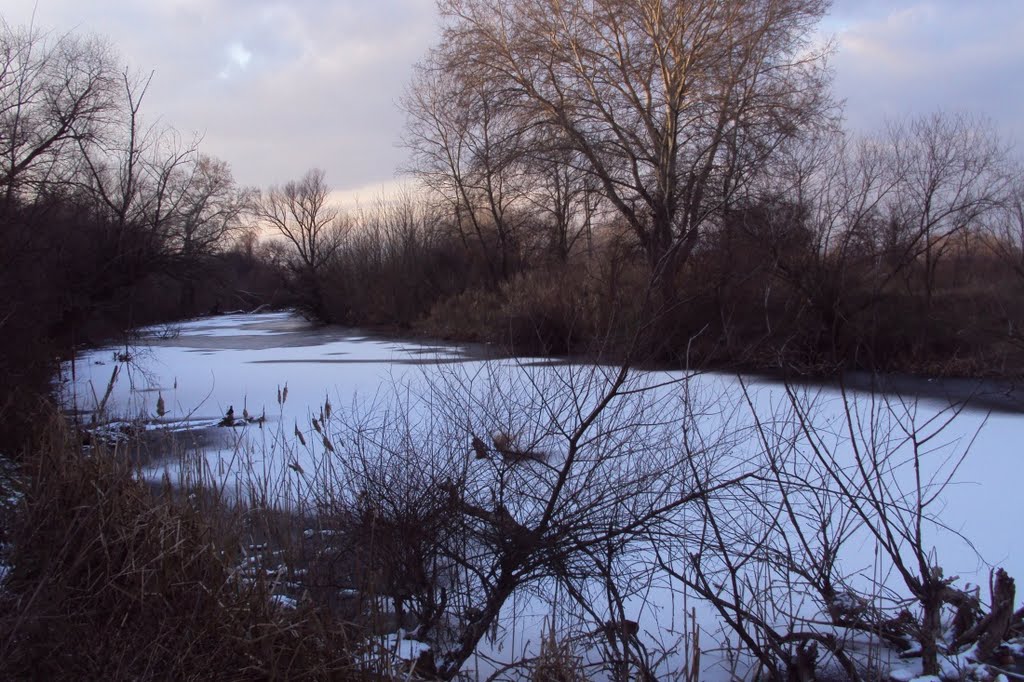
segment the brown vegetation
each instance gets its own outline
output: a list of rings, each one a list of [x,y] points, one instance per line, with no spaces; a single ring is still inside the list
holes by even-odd
[[[283,608],[271,599],[273,583],[266,573],[248,576],[239,570],[244,537],[238,516],[213,497],[173,493],[169,486],[156,492],[139,479],[124,453],[95,450],[86,454],[68,440],[55,422],[46,441],[23,462],[24,485],[10,532],[6,560],[12,567],[0,595],[4,607],[0,625],[0,668],[8,679],[359,679],[351,658],[350,631],[334,622],[327,612],[302,605],[295,609]]]

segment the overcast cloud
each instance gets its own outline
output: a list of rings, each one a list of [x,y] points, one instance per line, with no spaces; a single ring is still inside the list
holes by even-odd
[[[1024,3],[1020,0],[932,0],[912,2],[885,2],[878,0],[836,0],[832,15],[824,28],[837,34],[839,51],[834,60],[836,93],[846,100],[847,119],[852,128],[877,128],[885,119],[938,110],[974,112],[987,115],[1009,138],[1024,145]]]
[[[240,183],[264,186],[300,176],[309,167],[323,167],[334,188],[371,194],[392,184],[405,155],[399,144],[404,119],[396,105],[413,66],[437,37],[437,16],[433,0],[301,0],[283,3],[258,0],[41,0],[16,0],[1,12],[9,24],[26,25],[35,11],[35,24],[57,31],[91,32],[107,36],[134,69],[156,72],[146,103],[147,111],[183,131],[203,134],[203,151],[229,161]],[[836,38],[839,50],[834,59],[836,95],[845,100],[848,125],[869,130],[888,118],[937,109],[985,112],[1007,135],[1024,144],[1024,0],[835,0],[834,10],[821,29]]]

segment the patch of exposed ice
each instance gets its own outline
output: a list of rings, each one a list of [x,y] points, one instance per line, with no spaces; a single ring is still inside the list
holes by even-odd
[[[298,607],[297,600],[288,596],[279,594],[274,594],[269,598],[272,604],[280,608],[293,610]]]

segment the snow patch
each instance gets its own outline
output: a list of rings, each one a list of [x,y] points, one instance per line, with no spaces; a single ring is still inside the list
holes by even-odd
[[[280,594],[275,594],[270,597],[270,601],[273,605],[283,609],[293,610],[297,608],[298,604],[296,599]]]

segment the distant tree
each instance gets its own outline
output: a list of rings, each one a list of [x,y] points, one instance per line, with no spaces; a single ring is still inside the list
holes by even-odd
[[[989,225],[989,246],[1013,271],[1017,277],[1024,281],[1024,169],[1017,168],[1012,187],[996,218]]]
[[[291,181],[280,187],[272,187],[255,201],[254,207],[256,217],[282,237],[292,249],[291,270],[312,314],[326,320],[327,312],[324,305],[322,275],[337,253],[342,243],[343,229],[339,211],[328,203],[329,190],[323,169],[309,170],[299,181]]]
[[[194,280],[207,264],[210,258],[225,249],[232,237],[242,234],[246,227],[244,216],[251,211],[255,190],[238,187],[226,162],[200,153],[194,160],[184,184],[177,214],[170,227],[168,244],[178,277],[184,278],[183,303],[188,308],[194,304]]]
[[[417,68],[414,80],[401,102],[408,115],[405,143],[412,153],[411,169],[454,215],[456,225],[465,244],[475,244],[486,258],[493,287],[511,275],[521,246],[514,206],[523,196],[522,161],[525,150],[524,130],[512,114],[505,94],[481,81],[469,81],[449,72],[440,55],[433,53]]]
[[[255,194],[253,189],[238,187],[233,177],[230,166],[224,161],[200,153],[195,160],[184,188],[178,217],[172,229],[171,235],[176,251],[184,261],[188,262],[207,254],[215,253],[225,248],[228,238],[240,232],[244,226],[243,219],[246,212],[251,210]]]
[[[956,237],[980,228],[986,214],[995,213],[1012,201],[1013,182],[1016,169],[1011,162],[1010,147],[987,120],[969,115],[937,113],[890,126],[888,137],[895,171],[898,175],[890,213],[900,231],[898,255],[902,265],[920,261],[921,267],[925,309],[930,311],[936,286],[939,261],[954,247]]]

